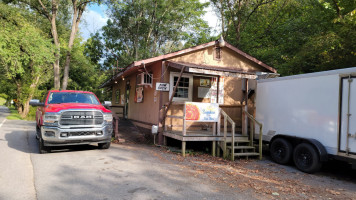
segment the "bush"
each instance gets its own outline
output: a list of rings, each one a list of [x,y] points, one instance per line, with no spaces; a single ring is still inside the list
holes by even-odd
[[[26,116],[25,120],[31,121],[35,120],[36,114],[36,107],[34,107],[30,106],[30,110],[27,117]]]
[[[6,99],[0,96],[0,106],[3,105],[5,105],[6,101]]]

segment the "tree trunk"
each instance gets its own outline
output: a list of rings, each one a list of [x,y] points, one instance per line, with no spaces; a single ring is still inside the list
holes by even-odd
[[[17,108],[19,114],[21,115],[23,110],[22,109],[22,105],[20,101],[19,100],[20,95],[21,97],[21,92],[22,88],[19,82],[16,81],[17,88],[16,93],[16,99],[17,97],[15,104]]]
[[[58,5],[57,1],[54,0],[52,3],[52,17],[50,18],[51,26],[52,38],[53,36],[54,43],[57,49],[57,53],[56,51],[55,56],[56,59],[54,63],[53,62],[54,76],[54,89],[60,89],[60,68],[59,64],[60,58],[60,45],[59,41],[58,36],[56,25],[56,17],[58,9]]]
[[[30,107],[29,103],[31,99],[32,99],[36,89],[37,89],[38,84],[40,76],[39,75],[36,77],[35,78],[30,86],[30,88],[29,92],[28,97],[23,105],[23,109],[21,114],[19,111],[20,116],[23,118],[27,117],[28,113],[29,113]]]
[[[241,37],[240,35],[241,19],[241,1],[239,0],[238,5],[238,13],[237,11],[238,16],[238,20],[236,28],[236,36],[237,44],[241,43],[240,42]]]
[[[23,110],[21,114],[20,113],[21,118],[23,118],[27,117],[27,116],[29,112],[30,107],[29,103],[30,99],[28,99],[23,105]]]
[[[55,54],[56,60],[53,64],[54,76],[54,89],[58,90],[59,88],[60,90],[60,74],[59,59],[59,54],[55,53],[57,54]]]
[[[221,27],[222,31],[221,35],[224,37],[226,37],[224,30],[225,29],[224,26],[224,17],[223,4],[223,0],[220,0],[220,4],[221,8],[220,6],[221,21]]]
[[[62,83],[62,89],[65,90],[66,90],[68,84],[69,72],[70,65],[71,55],[69,51],[68,50],[66,57],[65,65],[64,70],[63,78]]]
[[[62,84],[62,89],[65,90],[66,90],[68,83],[69,73],[71,57],[71,52],[74,42],[75,37],[77,32],[81,17],[86,6],[86,2],[82,7],[77,7],[76,1],[73,1],[73,14],[72,23],[71,32],[68,45],[68,50],[67,52],[65,64],[63,77]]]

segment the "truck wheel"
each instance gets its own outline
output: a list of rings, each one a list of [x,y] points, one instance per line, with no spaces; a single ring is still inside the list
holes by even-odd
[[[42,138],[39,138],[39,150],[40,154],[50,153],[50,148],[45,146],[44,146]]]
[[[291,160],[293,151],[293,147],[290,142],[285,139],[281,138],[276,138],[278,139],[273,140],[271,144],[270,149],[271,156],[274,161],[279,164],[286,164]]]
[[[39,140],[40,130],[41,132],[40,126],[39,128],[36,124],[36,139]]]
[[[109,143],[99,143],[98,145],[99,149],[109,149],[109,148],[111,144],[111,142],[107,142]]]
[[[301,143],[295,148],[293,158],[294,158],[294,162],[297,168],[302,171],[308,173],[313,173],[319,171],[322,165],[320,161],[319,156],[317,152],[313,146],[307,143]]]

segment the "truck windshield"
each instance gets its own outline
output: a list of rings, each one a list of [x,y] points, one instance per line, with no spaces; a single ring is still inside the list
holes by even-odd
[[[95,95],[89,93],[85,93],[67,92],[52,92],[49,97],[48,100],[48,104],[52,104],[71,103],[82,103],[99,105],[100,103],[95,96]]]

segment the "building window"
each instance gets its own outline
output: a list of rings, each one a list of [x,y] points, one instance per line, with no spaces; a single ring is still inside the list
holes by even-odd
[[[191,75],[183,74],[179,82],[175,93],[173,97],[173,101],[190,101],[192,100],[193,80],[193,76]],[[174,88],[177,82],[179,77],[179,73],[175,73],[173,71],[170,75],[170,96],[172,95]]]
[[[221,60],[222,54],[221,47],[215,47],[214,50],[214,60]]]

